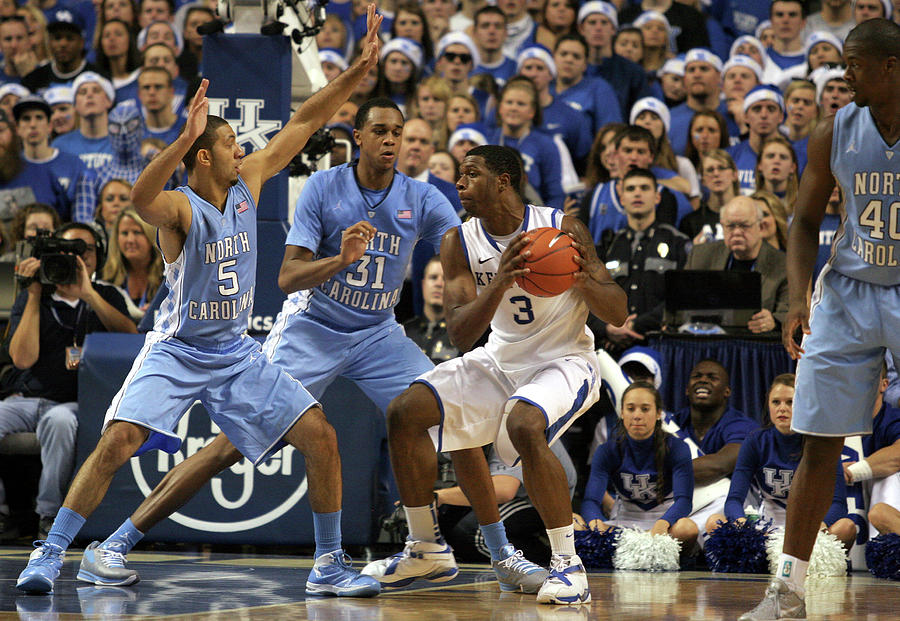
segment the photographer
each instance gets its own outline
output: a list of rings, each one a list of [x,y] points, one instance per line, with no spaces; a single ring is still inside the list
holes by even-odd
[[[71,223],[59,228],[55,236],[39,235],[22,243],[20,257],[16,267],[17,278],[28,288],[19,294],[11,311],[9,352],[15,367],[20,371],[12,381],[12,394],[0,403],[0,438],[15,432],[36,432],[41,446],[42,472],[39,485],[36,511],[40,517],[38,538],[44,538],[63,500],[74,466],[77,419],[77,370],[86,334],[97,331],[136,332],[135,326],[129,318],[123,297],[114,287],[92,282],[91,277],[105,260],[102,237],[87,224]],[[0,515],[0,528],[7,526],[8,509],[3,488],[0,483]]]

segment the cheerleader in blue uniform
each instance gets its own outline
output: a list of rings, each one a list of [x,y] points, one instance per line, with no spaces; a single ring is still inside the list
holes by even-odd
[[[690,451],[683,441],[664,432],[661,427],[663,408],[661,396],[651,382],[635,381],[623,393],[620,423],[616,433],[596,451],[592,463],[590,476],[581,507],[582,514],[575,516],[576,528],[604,531],[611,526],[623,526],[649,531],[654,534],[667,534],[682,542],[682,550],[693,550],[699,530],[688,517],[691,511],[694,481]],[[602,501],[608,487],[613,488],[617,496],[607,519],[603,520]]]
[[[727,520],[745,520],[744,503],[750,490],[760,499],[760,517],[767,520],[771,519],[773,528],[784,528],[786,517],[786,506],[792,479],[802,454],[803,436],[791,430],[795,374],[781,374],[774,379],[767,394],[768,420],[763,428],[750,434],[741,447],[725,504],[725,514],[713,514],[706,523],[706,531],[711,533]],[[848,551],[852,545],[856,536],[856,527],[848,516],[846,500],[846,488],[840,464],[838,464],[839,473],[835,485],[832,504],[821,527],[836,536]]]

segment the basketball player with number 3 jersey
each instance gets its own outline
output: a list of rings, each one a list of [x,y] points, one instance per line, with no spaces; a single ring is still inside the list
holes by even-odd
[[[805,435],[802,457],[792,481],[788,499],[784,546],[776,573],[758,607],[740,617],[741,621],[760,621],[778,619],[805,619],[805,576],[820,523],[828,510],[845,436],[864,435],[872,433],[872,412],[877,394],[878,380],[886,349],[900,361],[900,178],[896,175],[900,169],[900,25],[885,19],[870,19],[854,27],[844,43],[845,78],[854,93],[853,101],[817,125],[808,143],[808,164],[803,175],[789,238],[787,260],[790,309],[783,325],[783,342],[789,354],[798,360],[791,429]],[[811,305],[807,301],[807,292],[817,254],[819,228],[836,181],[844,192],[846,216],[833,244],[832,256],[815,284]],[[805,335],[799,345],[793,337],[800,327]]]
[[[410,537],[402,553],[368,565],[362,572],[380,580],[385,587],[400,586],[420,577],[433,581],[450,580],[456,573],[455,558],[439,533],[432,489],[437,472],[435,451],[453,451],[493,444],[502,460],[511,465],[521,459],[526,490],[546,526],[552,553],[550,572],[537,593],[539,603],[576,604],[591,601],[584,568],[575,552],[571,504],[563,469],[549,447],[598,397],[600,381],[592,337],[585,324],[589,310],[608,322],[622,324],[626,316],[626,297],[597,257],[585,225],[550,208],[525,205],[519,193],[523,173],[517,154],[508,147],[488,145],[470,150],[461,166],[457,187],[462,205],[474,218],[444,234],[441,250],[445,279],[444,302],[450,339],[465,355],[436,366],[391,403],[387,414],[392,463],[410,528]],[[530,231],[545,226],[557,226],[575,238],[577,271],[573,287],[554,298],[540,298],[515,285],[516,278],[529,273],[523,264]],[[492,489],[466,490],[473,505],[487,497],[496,505]],[[471,349],[490,324],[492,331],[486,346]]]

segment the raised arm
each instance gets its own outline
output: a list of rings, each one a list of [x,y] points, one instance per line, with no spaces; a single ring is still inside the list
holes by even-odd
[[[577,273],[574,287],[578,290],[593,314],[600,319],[615,326],[623,326],[628,316],[626,294],[612,278],[605,266],[598,257],[591,235],[582,221],[570,216],[565,216],[560,228],[575,240],[573,245],[580,254],[574,259],[581,267],[581,271]]]
[[[174,260],[180,252],[180,248],[172,245],[169,237],[173,231],[183,241],[183,237],[190,225],[191,212],[186,196],[180,192],[164,191],[165,185],[197,138],[203,133],[206,127],[209,105],[206,93],[210,81],[203,79],[192,101],[184,129],[177,139],[147,164],[132,188],[131,199],[140,216],[148,223],[160,229],[162,249],[167,260]]]
[[[375,4],[369,4],[367,11],[368,30],[361,54],[354,64],[304,102],[287,123],[268,143],[266,147],[247,156],[242,165],[241,174],[254,196],[258,196],[262,184],[287,166],[293,157],[302,150],[310,136],[327,122],[352,93],[357,84],[378,61],[380,43],[378,34],[382,16],[376,13]]]
[[[789,232],[787,251],[787,267],[789,310],[782,324],[782,337],[785,348],[793,359],[799,358],[803,352],[793,335],[799,326],[805,333],[809,334],[809,304],[807,300],[807,292],[818,252],[819,242],[819,231],[828,201],[835,184],[835,180],[831,171],[830,162],[834,117],[823,120],[815,129],[810,137],[808,145],[808,162],[801,179],[793,220]]]
[[[440,254],[444,277],[444,304],[448,333],[453,344],[462,352],[470,350],[487,329],[506,291],[513,286],[516,277],[528,271],[519,267],[524,258],[519,254],[530,240],[527,232],[521,233],[507,248],[501,256],[498,272],[479,295],[475,281],[465,257],[459,237],[459,228],[453,227],[443,235]]]

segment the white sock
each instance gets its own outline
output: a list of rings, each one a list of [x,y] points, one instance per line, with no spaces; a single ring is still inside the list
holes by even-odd
[[[567,555],[571,556],[576,554],[574,542],[574,523],[570,525],[553,529],[546,529],[548,535],[553,555]]]
[[[785,582],[802,598],[805,596],[805,582],[809,561],[803,561],[793,556],[782,553],[780,556],[776,576]]]
[[[406,515],[410,531],[410,537],[415,540],[430,542],[437,542],[441,537],[440,530],[438,524],[435,503],[423,506],[413,507],[403,506]]]

